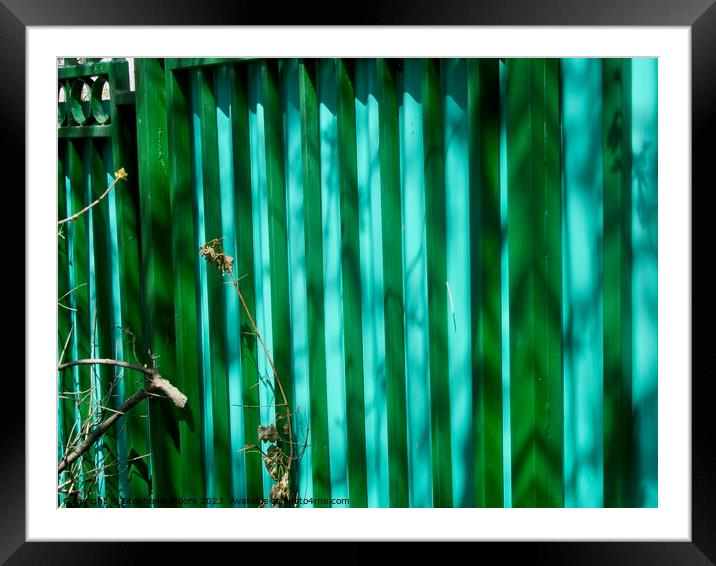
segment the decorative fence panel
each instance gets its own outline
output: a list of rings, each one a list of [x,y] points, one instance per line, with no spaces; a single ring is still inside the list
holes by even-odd
[[[200,257],[198,249],[219,237],[248,307],[271,354],[290,408],[296,456],[291,479],[301,506],[410,507],[636,507],[657,505],[657,60],[543,59],[322,59],[316,60],[136,59],[134,98],[127,90],[125,61],[59,68],[60,85],[70,85],[59,119],[58,218],[64,218],[90,204],[113,182],[113,172],[124,166],[129,177],[58,237],[60,298],[58,341],[63,358],[117,358],[155,367],[190,399],[183,410],[154,395],[127,414],[82,461],[81,489],[134,506],[217,506],[251,506],[269,495],[275,480],[258,455],[241,448],[258,443],[258,425],[280,424],[285,410],[270,366],[232,282]],[[129,372],[82,366],[59,372],[59,452],[84,423],[90,429],[142,385]],[[91,103],[82,103],[77,80],[89,86]],[[110,97],[101,101],[102,78],[108,80]]]

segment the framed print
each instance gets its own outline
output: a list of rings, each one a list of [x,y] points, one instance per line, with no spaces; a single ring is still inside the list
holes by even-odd
[[[4,3],[9,84],[26,84],[24,106],[13,87],[4,96],[12,138],[26,119],[26,135],[5,154],[16,171],[24,147],[27,165],[26,430],[8,423],[6,507],[9,563],[46,560],[75,561],[110,552],[118,562],[132,555],[115,541],[422,540],[528,541],[504,550],[552,562],[628,561],[706,563],[713,558],[713,453],[706,435],[703,378],[691,373],[691,183],[704,183],[705,133],[713,121],[711,65],[716,10],[706,2],[659,15],[659,7],[589,6],[574,15],[557,1],[541,11],[451,4],[452,10],[379,10],[361,22],[380,26],[261,27],[265,17],[255,7],[194,14],[189,3],[165,18],[153,5],[134,12],[98,2],[89,15],[70,6]]]

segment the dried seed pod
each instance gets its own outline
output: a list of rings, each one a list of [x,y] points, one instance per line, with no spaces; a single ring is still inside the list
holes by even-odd
[[[260,425],[258,427],[258,440],[261,442],[268,442],[281,440],[277,430],[276,426],[272,424],[266,426]]]

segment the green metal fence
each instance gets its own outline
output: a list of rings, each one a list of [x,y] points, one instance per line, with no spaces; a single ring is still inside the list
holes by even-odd
[[[221,236],[247,303],[268,346],[289,398],[298,453],[293,482],[304,506],[488,507],[501,506],[639,507],[657,505],[657,61],[649,59],[402,59],[239,60],[136,59],[136,91],[127,91],[127,62],[116,61],[59,69],[67,103],[59,111],[58,219],[92,203],[123,166],[129,178],[59,236],[58,294],[60,300],[58,345],[65,358],[107,357],[156,365],[190,400],[184,410],[154,396],[128,414],[83,460],[82,489],[135,506],[172,506],[194,497],[194,505],[244,506],[268,495],[273,481],[258,456],[240,450],[256,440],[258,425],[276,422],[278,409],[271,372],[231,283],[199,258],[198,247]],[[135,375],[85,367],[59,373],[59,453],[81,424],[104,417],[142,384]],[[109,82],[109,99],[100,96],[104,78]],[[110,398],[114,406],[98,409],[98,400]],[[81,102],[84,83],[90,100]]]

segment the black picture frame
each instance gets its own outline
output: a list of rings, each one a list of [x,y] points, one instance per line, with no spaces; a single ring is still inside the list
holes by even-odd
[[[25,35],[27,26],[64,25],[227,25],[295,24],[450,25],[581,25],[690,26],[692,41],[692,186],[705,191],[714,184],[708,167],[713,158],[708,140],[716,129],[716,0],[631,0],[570,0],[477,2],[473,0],[443,0],[433,3],[399,0],[383,3],[364,2],[351,8],[349,22],[338,4],[309,4],[302,2],[276,4],[242,0],[225,0],[199,3],[194,0],[125,0],[116,3],[105,0],[0,0],[0,67],[4,76],[0,84],[4,149],[0,153],[4,179],[16,175],[14,182],[6,181],[6,187],[25,186],[24,168],[17,165],[25,159]],[[541,564],[668,564],[691,565],[716,563],[716,449],[711,432],[711,399],[706,390],[712,372],[693,372],[692,379],[692,530],[691,542],[555,542],[491,543],[503,562],[517,560]],[[125,564],[150,556],[147,546],[160,551],[162,561],[175,562],[212,558],[195,545],[168,543],[53,543],[25,542],[25,453],[24,382],[8,372],[2,389],[6,399],[14,399],[17,412],[0,411],[1,448],[0,453],[0,562],[11,564]],[[375,558],[377,550],[354,542],[355,548],[291,551],[307,557],[323,556],[362,562]],[[267,547],[233,542],[228,555],[237,559],[261,558]],[[25,342],[25,356],[31,355],[32,342]],[[15,210],[24,210],[24,198]]]

